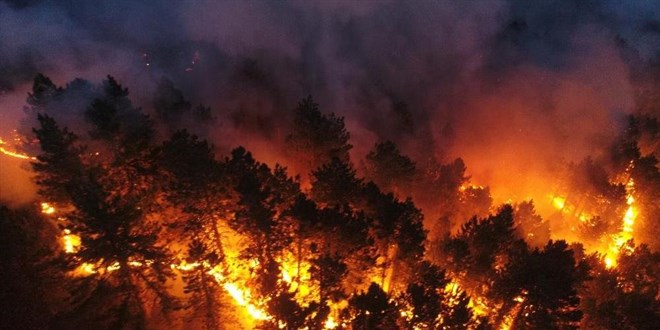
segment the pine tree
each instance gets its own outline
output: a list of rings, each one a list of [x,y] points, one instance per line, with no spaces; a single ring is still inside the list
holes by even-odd
[[[290,222],[286,221],[285,213],[281,211],[287,208],[281,204],[285,201],[290,200],[283,192],[289,189],[276,189],[289,185],[277,179],[269,167],[254,160],[249,152],[242,148],[238,148],[232,151],[232,157],[224,161],[226,166],[233,190],[235,211],[235,216],[229,220],[229,224],[233,229],[249,238],[250,242],[244,250],[244,256],[259,259],[258,275],[260,291],[265,294],[275,292],[280,271],[276,259],[290,244],[295,236],[295,231]]]
[[[548,222],[543,220],[540,215],[537,214],[534,208],[534,204],[531,200],[527,202],[522,202],[516,206],[514,215],[518,236],[524,238],[531,246],[536,247],[544,246],[550,238],[550,230]]]
[[[416,165],[411,159],[401,154],[395,144],[391,141],[387,141],[376,144],[366,157],[366,177],[375,182],[381,189],[397,194],[408,194],[412,185],[416,175]]]
[[[192,319],[201,318],[206,329],[210,330],[223,328],[223,321],[220,313],[224,306],[222,298],[223,294],[218,284],[210,273],[208,272],[221,261],[216,254],[208,249],[205,244],[199,241],[194,241],[188,245],[188,258],[190,263],[199,263],[199,265],[193,269],[183,273],[184,287],[184,293],[188,295],[187,303],[185,307],[190,311]]]
[[[173,82],[165,78],[164,78],[159,81],[155,94],[153,102],[153,106],[159,119],[166,121],[171,126],[185,114],[191,110],[192,106],[190,102],[183,97],[183,93],[174,86]]]
[[[38,114],[38,120],[41,125],[39,129],[34,129],[34,133],[40,142],[42,153],[37,156],[37,162],[32,163],[33,168],[36,173],[36,182],[39,186],[39,192],[41,196],[48,198],[49,201],[57,203],[71,203],[71,193],[79,186],[84,174],[84,168],[80,156],[85,148],[75,145],[78,137],[66,128],[61,129],[57,124],[53,118],[46,115]]]
[[[354,295],[349,301],[349,312],[352,317],[351,325],[353,329],[359,330],[376,329],[395,329],[399,313],[394,303],[390,301],[390,297],[384,292],[378,284],[372,282],[367,291]]]
[[[278,329],[295,330],[303,328],[306,322],[306,320],[312,311],[310,308],[305,308],[299,305],[295,299],[295,293],[291,292],[285,287],[279,287],[271,294],[271,298],[268,303],[268,310],[270,314],[274,316],[273,320],[268,321],[265,327],[267,329]]]
[[[166,279],[172,275],[169,265],[171,259],[168,252],[157,243],[159,227],[147,219],[154,202],[151,194],[144,193],[151,188],[142,187],[124,177],[115,175],[119,166],[125,165],[119,162],[92,166],[82,159],[80,153],[83,148],[75,145],[76,137],[65,128],[61,130],[52,118],[39,115],[41,126],[34,130],[43,150],[33,165],[43,197],[66,204],[67,208],[63,215],[72,225],[72,230],[82,237],[82,244],[76,253],[71,254],[71,259],[80,265],[84,263],[94,266],[97,270],[89,276],[85,282],[86,288],[76,287],[77,291],[75,308],[67,315],[63,315],[63,320],[75,319],[83,324],[91,321],[78,318],[86,313],[102,317],[103,321],[93,320],[111,326],[131,326],[142,327],[146,324],[144,303],[148,296],[155,298],[165,310],[175,307],[175,300],[167,291],[164,285]],[[141,172],[140,177],[149,176]],[[144,181],[154,181],[148,178]]]
[[[61,95],[64,90],[60,87],[56,86],[51,79],[40,73],[34,77],[32,88],[32,91],[28,93],[27,103],[31,106],[31,110],[35,111],[43,111],[47,104],[51,102]]]
[[[0,323],[2,328],[11,329],[33,329],[48,328],[54,315],[68,307],[67,301],[68,295],[66,289],[72,282],[66,272],[67,266],[60,250],[60,243],[57,239],[59,231],[53,222],[35,211],[32,204],[27,207],[12,209],[0,203],[0,263],[0,280],[2,284],[0,288]]]
[[[333,158],[330,162],[323,165],[312,173],[312,182],[311,197],[318,203],[325,206],[340,206],[356,204],[360,195],[362,187],[362,180],[356,177],[356,173],[351,164],[340,160],[339,158]]]
[[[347,265],[338,254],[333,254],[325,253],[312,260],[312,265],[310,271],[313,279],[318,282],[319,289],[320,305],[325,306],[331,302],[337,302],[345,298],[342,286],[342,282],[348,271]]]
[[[152,123],[148,116],[142,113],[141,109],[133,107],[132,102],[128,97],[129,91],[117,82],[111,75],[100,86],[100,96],[94,99],[85,112],[85,117],[94,127],[89,133],[92,138],[106,142],[116,155],[121,155],[120,159],[125,158],[132,158],[148,149],[154,134]]]
[[[212,148],[207,141],[199,140],[197,136],[190,134],[185,130],[175,132],[169,140],[164,142],[160,149],[158,158],[161,166],[165,172],[166,183],[165,192],[166,197],[173,206],[182,213],[182,217],[172,225],[182,227],[187,236],[194,240],[199,239],[208,244],[221,260],[224,259],[224,249],[219,228],[221,219],[227,219],[229,212],[227,205],[230,197],[228,192],[230,188],[224,181],[225,176],[221,164],[215,160]]]
[[[343,162],[349,162],[349,152],[352,147],[349,143],[350,135],[345,126],[343,117],[339,117],[332,113],[327,116],[320,112],[318,103],[317,105],[310,96],[301,101],[298,105],[294,113],[293,131],[287,136],[288,150],[291,156],[301,161],[306,170],[312,170],[330,162],[334,157]]]
[[[437,328],[439,323],[441,314],[444,310],[443,303],[445,294],[444,289],[449,281],[444,272],[436,266],[431,264],[427,261],[422,261],[417,266],[415,270],[414,277],[410,279],[405,291],[398,298],[401,308],[410,307],[408,315],[403,322],[407,329],[430,329]]]
[[[577,294],[577,290],[585,278],[586,274],[581,264],[576,263],[572,252],[564,241],[551,241],[541,250],[537,249],[512,260],[494,283],[493,293],[504,301],[503,312],[512,312],[513,327],[523,329],[535,329],[541,327],[553,327],[565,329],[578,328],[582,313],[578,308],[580,299]]]
[[[455,294],[455,296],[450,298],[452,300],[450,304],[445,303],[446,309],[442,316],[441,329],[456,330],[470,328],[474,325],[472,309],[469,306],[470,298],[465,291],[460,291]]]

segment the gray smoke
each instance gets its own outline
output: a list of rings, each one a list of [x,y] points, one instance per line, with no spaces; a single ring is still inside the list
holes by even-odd
[[[641,88],[657,91],[646,68],[657,61],[660,48],[660,4],[656,1],[524,1],[250,1],[20,1],[0,1],[0,136],[4,136],[22,116],[20,104],[35,73],[42,72],[62,86],[77,76],[97,83],[108,73],[130,89],[133,101],[150,113],[154,89],[163,77],[172,81],[191,103],[210,105],[218,122],[210,129],[199,130],[223,150],[242,143],[268,162],[280,161],[278,147],[287,133],[293,107],[302,98],[311,93],[325,111],[345,115],[354,146],[354,160],[363,157],[377,140],[392,139],[419,162],[432,157],[442,160],[463,156],[475,182],[493,185],[495,196],[533,197],[544,173],[558,161],[602,153],[625,122],[625,115],[635,111],[636,93]],[[509,180],[518,183],[513,193]]]

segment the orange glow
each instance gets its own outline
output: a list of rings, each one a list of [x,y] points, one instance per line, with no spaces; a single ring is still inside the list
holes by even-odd
[[[488,302],[486,298],[478,295],[474,292],[470,292],[467,290],[465,290],[470,296],[470,300],[467,307],[471,307],[475,317],[487,316],[489,308],[488,307]],[[457,280],[454,279],[445,286],[444,291],[450,295],[449,303],[452,307],[455,304],[454,297],[464,290]]]
[[[484,189],[484,187],[480,185],[470,184],[464,184],[460,186],[459,189],[460,192],[463,192],[469,189]]]
[[[627,241],[633,238],[633,228],[638,215],[638,211],[634,205],[635,199],[633,195],[634,189],[634,181],[630,178],[626,184],[626,190],[629,192],[626,200],[628,207],[623,217],[621,230],[619,233],[612,235],[604,260],[606,268],[614,268],[617,264],[617,259]],[[628,170],[632,168],[632,163]]]
[[[245,307],[247,311],[253,319],[258,320],[268,320],[272,318],[272,317],[252,303],[252,298],[250,290],[246,288],[244,289],[239,288],[237,284],[228,282],[223,284],[223,287],[229,294],[239,306]]]
[[[41,212],[44,214],[50,215],[55,213],[56,211],[54,207],[48,203],[46,202],[42,202],[41,205]]]
[[[90,263],[83,263],[73,272],[83,276],[94,274],[97,273],[95,265],[94,265]]]
[[[179,273],[201,270],[212,276],[219,287],[231,297],[234,303],[245,311],[247,319],[254,321],[272,320],[273,316],[268,313],[266,309],[268,298],[259,296],[251,286],[252,270],[260,266],[257,259],[240,259],[240,245],[235,246],[226,246],[226,260],[221,264],[212,265],[208,260],[181,260],[177,263],[170,264],[169,267]],[[286,252],[276,260],[280,266],[280,281],[287,284],[290,292],[295,293],[295,299],[302,306],[309,306],[310,302],[320,299],[318,285],[313,280],[310,272],[311,264],[304,259],[299,262],[296,253]],[[616,259],[625,243],[632,238],[633,229],[638,212],[634,204],[634,184],[631,179],[626,186],[628,194],[626,202],[628,207],[623,218],[621,231],[611,236],[611,241],[603,259],[607,268],[616,267]],[[105,274],[120,269],[120,263],[101,260],[95,263],[81,263],[72,274],[79,276],[91,276],[95,274]],[[498,307],[477,293],[467,291],[471,298],[468,305],[472,310],[475,318],[489,315]],[[526,300],[524,294],[513,298],[515,305],[498,325],[499,329],[510,329],[514,321]],[[63,250],[67,253],[76,253],[81,248],[81,237],[72,233],[70,229],[64,229],[62,237]],[[384,283],[384,289],[388,290],[391,286],[392,276],[390,268],[384,271],[378,266],[366,274],[377,283]],[[323,322],[323,329],[335,329],[342,326],[338,304],[332,304],[330,316]],[[457,298],[462,291],[466,291],[457,280],[452,280],[444,289],[449,295],[450,307],[458,303]],[[571,212],[576,206],[567,202],[566,197],[555,196],[551,197],[552,205],[563,213]],[[58,212],[51,204],[44,202],[40,204],[42,214],[53,215]],[[127,263],[130,268],[149,267],[154,261],[140,261],[134,260]],[[413,316],[410,310],[402,309],[400,313],[401,317],[410,320]],[[225,236],[228,240],[240,239],[240,235],[235,232]],[[575,216],[581,221],[586,221],[590,218],[585,212]],[[460,186],[461,191],[481,186]],[[392,249],[387,254],[393,254]],[[385,274],[385,279],[380,278]]]
[[[263,305],[265,301],[256,299],[253,296],[250,289],[236,281],[229,281],[228,276],[223,275],[222,267],[218,266],[212,267],[208,261],[200,261],[188,262],[184,260],[177,264],[171,264],[169,268],[184,272],[191,271],[203,267],[208,270],[207,273],[214,277],[215,281],[231,296],[236,304],[244,308],[251,318],[258,321],[269,320],[273,318],[263,308],[258,307]],[[99,264],[85,263],[80,264],[72,273],[75,276],[88,276],[100,273],[113,272],[121,268],[119,263],[115,262],[106,267],[100,267],[101,260]],[[64,252],[69,253],[75,253],[80,249],[81,243],[81,237],[71,233],[70,229],[64,229],[62,239]],[[137,268],[151,265],[154,261],[129,261],[128,266]],[[48,214],[52,214],[56,211],[48,202],[41,203],[42,212]],[[228,271],[234,277],[240,276],[239,271],[237,266]],[[286,275],[290,272],[283,268],[282,273],[283,280],[291,280],[290,276]],[[249,263],[253,266],[259,265],[253,260]],[[328,324],[333,324],[333,320]]]
[[[199,262],[188,263],[184,260],[185,261],[181,261],[181,263],[177,265],[178,264],[172,264],[169,266],[173,269],[176,269],[182,271],[190,271],[195,269],[201,265]]]
[[[225,270],[220,265],[212,266],[207,260],[201,261],[188,262],[184,260],[177,264],[171,264],[170,267],[182,272],[192,271],[201,267],[206,270],[207,269],[206,273],[212,276],[219,286],[223,288],[238,306],[242,307],[253,320],[260,321],[273,319],[261,306],[266,302],[257,299],[253,296],[250,289],[239,281],[232,281],[228,278],[242,277],[239,267],[230,267]],[[231,262],[227,264],[235,264]]]
[[[325,322],[324,325],[324,329],[334,329],[338,327],[339,325],[334,319],[331,315]]]
[[[310,272],[311,264],[305,260],[301,260],[299,267],[296,256],[292,253],[288,252],[283,257],[278,259],[278,263],[280,264],[280,279],[289,285],[289,292],[295,292],[297,302],[303,306],[308,306],[310,298],[314,299],[318,299],[317,288],[310,284],[312,277]]]
[[[564,209],[565,205],[566,199],[562,197],[553,197],[552,202],[553,206],[558,209],[560,210]]]
[[[500,327],[501,330],[508,330],[512,329],[513,323],[515,319],[523,305],[524,301],[526,300],[524,296],[518,296],[513,299],[516,303],[516,304],[509,312],[504,318],[504,319]]]
[[[36,160],[36,157],[32,157],[26,154],[20,153],[13,151],[11,151],[4,147],[8,144],[5,141],[0,138],[0,152],[5,155],[8,156],[15,158],[28,160]]]
[[[81,244],[81,240],[80,236],[70,233],[72,232],[68,229],[64,229],[64,234],[62,238],[62,242],[64,247],[64,252],[67,253],[76,253],[79,249]]]

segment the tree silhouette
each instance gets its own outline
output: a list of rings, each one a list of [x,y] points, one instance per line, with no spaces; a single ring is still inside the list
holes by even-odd
[[[220,218],[228,216],[226,204],[229,198],[227,190],[231,188],[224,182],[223,168],[214,158],[212,147],[205,141],[200,141],[197,137],[184,130],[176,132],[160,149],[158,157],[160,161],[160,165],[165,171],[165,194],[167,198],[184,216],[172,225],[181,226],[192,240],[201,240],[210,245],[220,260],[224,259],[224,249],[219,228],[218,229]]]
[[[541,250],[537,249],[512,259],[493,285],[493,295],[501,298],[505,302],[502,310],[507,312],[508,301],[516,301],[520,304],[517,308],[511,307],[514,327],[524,329],[535,329],[540,327],[577,328],[583,313],[578,310],[579,300],[577,289],[586,278],[586,265],[582,263],[576,263],[573,253],[564,241],[551,241]]]
[[[51,116],[38,114],[38,120],[41,125],[39,129],[34,129],[35,134],[40,143],[42,153],[37,156],[37,161],[32,163],[33,168],[36,173],[36,182],[39,186],[39,193],[53,202],[58,203],[67,203],[71,202],[71,193],[80,185],[77,181],[82,180],[84,173],[83,165],[79,155],[83,152],[84,148],[76,145],[77,136],[66,128],[61,129]]]
[[[417,266],[414,278],[411,278],[405,290],[398,299],[402,304],[410,307],[410,316],[404,322],[405,327],[409,329],[421,328],[431,329],[439,326],[441,313],[445,312],[443,304],[445,294],[444,289],[449,280],[445,275],[444,271],[424,260]]]
[[[294,293],[288,291],[286,287],[281,287],[274,291],[268,304],[268,310],[274,317],[274,319],[267,322],[265,328],[294,330],[302,328],[305,325],[308,315],[313,311],[309,308],[302,308],[297,302],[294,297]]]
[[[419,165],[419,178],[416,180],[417,186],[413,195],[416,204],[420,206],[425,212],[425,216],[435,222],[428,228],[432,237],[437,239],[448,234],[455,216],[456,211],[459,207],[461,197],[459,188],[469,181],[469,177],[465,176],[466,167],[462,159],[458,158],[452,162],[447,164],[440,164],[434,159]],[[462,222],[466,218],[458,218]]]
[[[325,253],[320,256],[312,260],[312,265],[310,271],[315,281],[318,281],[320,302],[321,306],[326,306],[328,302],[337,302],[345,298],[342,286],[342,282],[347,273],[348,269],[346,264],[338,254],[332,255],[328,253]]]
[[[165,121],[170,125],[172,125],[186,113],[191,110],[192,106],[190,102],[185,99],[182,92],[175,87],[172,81],[165,78],[162,78],[158,83],[153,102],[153,106],[159,118]]]
[[[323,165],[312,173],[312,182],[311,197],[318,203],[322,205],[335,206],[342,206],[356,203],[361,191],[362,180],[356,177],[356,172],[350,164],[335,157],[328,163]]]
[[[473,315],[472,310],[469,306],[470,298],[465,291],[459,291],[454,296],[447,299],[451,300],[446,304],[446,311],[443,315],[441,323],[441,327],[444,329],[464,329],[473,327],[475,323],[473,320]]]
[[[345,128],[343,117],[339,117],[332,113],[327,116],[320,112],[318,104],[314,102],[310,95],[299,103],[294,113],[293,131],[287,137],[287,141],[292,157],[301,161],[306,170],[312,170],[330,162],[333,158],[337,158],[343,162],[349,162],[349,152],[352,147],[349,143],[350,134]]]
[[[366,171],[366,177],[375,182],[381,189],[399,194],[408,194],[415,178],[416,174],[416,167],[414,162],[408,157],[401,155],[396,145],[391,141],[386,141],[376,144],[366,157],[365,167]]]
[[[658,294],[657,277],[660,258],[660,253],[649,250],[648,246],[642,245],[636,247],[630,241],[626,246],[635,249],[631,252],[626,252],[619,255],[616,268],[606,270],[598,255],[591,255],[587,260],[590,266],[590,278],[580,290],[581,302],[581,309],[585,314],[580,326],[597,329],[654,329],[660,317],[660,304],[656,298]]]
[[[40,73],[38,73],[34,78],[31,92],[28,93],[27,103],[32,107],[32,110],[43,110],[47,104],[55,99],[62,94],[63,90],[62,88],[57,86],[53,83],[51,79]]]
[[[294,198],[283,192],[290,192],[294,197],[296,193],[282,187],[296,186],[292,180],[281,181],[282,177],[275,174],[265,164],[257,163],[249,152],[242,148],[238,148],[232,151],[232,157],[224,161],[232,183],[235,202],[235,216],[229,220],[229,225],[237,231],[251,240],[244,250],[244,257],[259,259],[259,286],[263,293],[267,294],[276,290],[279,271],[279,267],[275,258],[294,240],[295,232],[282,211],[288,208],[281,204]]]
[[[202,242],[194,241],[188,245],[188,258],[190,263],[197,263],[201,260],[205,261],[191,271],[183,273],[184,291],[189,297],[186,304],[186,309],[190,310],[192,319],[201,318],[206,329],[220,329],[224,328],[220,314],[227,302],[223,302],[223,295],[213,276],[208,272],[221,261],[216,254],[208,249]]]
[[[543,220],[541,216],[537,214],[534,208],[534,204],[531,200],[527,202],[521,202],[516,206],[514,215],[518,236],[524,238],[532,247],[540,247],[545,245],[550,238],[550,230],[548,222]]]
[[[151,183],[153,179],[143,173],[144,181],[130,182],[126,176],[116,174],[126,170],[122,163],[117,161],[100,165],[89,165],[81,159],[80,151],[84,149],[75,145],[76,137],[66,129],[60,129],[52,118],[39,115],[41,126],[34,131],[40,142],[43,152],[33,164],[41,190],[41,195],[49,200],[55,200],[70,208],[62,214],[72,225],[71,230],[82,236],[81,248],[70,256],[79,264],[86,263],[101,269],[90,275],[83,288],[75,287],[77,291],[75,308],[64,319],[79,316],[84,317],[85,312],[104,318],[104,324],[116,326],[123,325],[142,326],[146,323],[144,303],[148,296],[154,297],[164,310],[174,308],[177,302],[166,290],[164,285],[167,278],[173,276],[169,267],[170,254],[157,243],[159,227],[147,220],[154,203]],[[99,320],[86,320],[78,318],[79,322],[102,322]]]
[[[424,252],[423,243],[426,237],[426,233],[423,227],[423,215],[410,199],[402,202],[397,199],[391,194],[384,194],[372,183],[368,183],[363,191],[364,200],[363,211],[373,221],[372,225],[380,255],[383,257],[381,278],[383,287],[385,285],[387,269],[391,271],[392,277],[399,276],[398,266],[404,264],[408,268],[423,256]]]
[[[34,211],[32,207],[26,208],[11,209],[4,204],[0,204],[0,271],[0,280],[4,284],[0,288],[0,323],[4,329],[29,329],[48,328],[55,315],[68,307],[66,301],[68,298],[67,287],[73,283],[66,273],[67,265],[59,250],[59,243],[56,238],[58,231],[54,223]]]
[[[85,117],[94,127],[89,133],[92,138],[106,141],[114,152],[125,157],[132,157],[148,148],[154,133],[151,121],[148,116],[144,115],[139,108],[134,108],[128,96],[128,89],[120,85],[111,75],[101,84],[101,95],[92,101],[91,105],[85,110]]]
[[[349,312],[353,317],[351,323],[352,329],[392,329],[396,328],[398,313],[395,305],[391,302],[387,294],[382,290],[378,284],[372,282],[367,291],[354,295],[349,301]]]
[[[365,279],[364,274],[375,265],[376,255],[373,237],[370,234],[370,228],[368,220],[363,213],[354,213],[348,208],[335,207],[321,209],[319,213],[321,231],[320,239],[316,245],[321,254],[329,254],[339,258],[347,265],[347,272],[345,282],[354,284],[363,282]]]
[[[487,279],[492,278],[497,270],[504,266],[504,260],[497,257],[511,254],[513,244],[516,240],[513,216],[513,208],[509,205],[505,205],[496,214],[483,219],[472,218],[462,225],[461,229],[456,236],[447,240],[443,248],[446,256],[451,262],[447,264],[455,273],[467,272],[471,278],[477,279],[481,282],[488,282]]]

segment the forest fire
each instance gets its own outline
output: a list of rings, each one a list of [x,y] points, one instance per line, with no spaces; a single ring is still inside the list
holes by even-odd
[[[408,1],[370,2],[330,1],[227,2],[111,1],[75,6],[69,1],[8,1],[0,1],[0,248],[0,328],[25,329],[396,330],[655,329],[660,322],[660,76],[659,12],[652,5],[620,1],[567,2],[559,6],[510,0],[492,2]]]
[[[237,283],[229,282],[226,276],[224,276],[220,266],[211,266],[208,260],[204,260],[194,261],[189,263],[184,260],[177,264],[169,264],[170,268],[175,269],[181,272],[187,272],[194,271],[201,267],[206,270],[229,295],[233,298],[235,303],[244,308],[254,320],[259,321],[272,319],[269,315],[255,304],[255,300],[252,296],[249,288],[239,286]],[[100,273],[119,271],[120,267],[119,262],[115,262],[100,270],[99,266],[91,263],[83,263],[76,267],[74,273],[83,276],[89,276]],[[81,248],[81,238],[73,233],[68,229],[63,229],[62,233],[63,251],[68,254],[76,253]],[[41,213],[51,216],[56,215],[56,210],[50,203],[41,202]],[[149,261],[145,264],[138,261],[128,261],[129,267],[138,267],[149,266]]]
[[[90,235],[92,244],[100,233],[98,228],[91,232],[89,225],[77,220],[82,214],[77,211],[76,202],[72,199],[60,212],[52,202],[39,202],[39,212],[61,227],[60,246],[65,255],[70,255],[75,264],[69,274],[73,277],[106,278],[110,276],[120,276],[126,272],[138,274],[159,268],[158,263],[170,269],[181,278],[187,289],[186,279],[201,276],[197,281],[205,281],[205,275],[249,318],[250,327],[260,324],[270,324],[277,328],[291,328],[291,324],[303,324],[307,322],[321,329],[358,328],[364,322],[368,323],[384,311],[371,310],[368,304],[363,311],[355,309],[361,299],[373,299],[382,294],[382,303],[398,310],[392,324],[408,325],[415,329],[424,329],[440,324],[460,323],[476,329],[485,324],[501,329],[517,329],[521,323],[530,322],[532,313],[538,313],[534,302],[528,300],[529,289],[523,286],[513,297],[502,300],[492,291],[501,290],[497,286],[486,289],[471,282],[480,275],[471,275],[471,265],[450,262],[445,265],[454,278],[448,278],[434,266],[422,266],[409,280],[419,276],[421,282],[408,284],[407,289],[395,274],[395,264],[401,247],[394,244],[384,244],[383,252],[363,271],[372,283],[367,292],[346,295],[341,287],[347,284],[329,282],[347,276],[353,265],[347,261],[336,263],[331,254],[321,255],[316,246],[304,247],[305,240],[318,239],[311,236],[300,241],[293,240],[269,261],[268,254],[259,255],[260,245],[249,245],[251,255],[246,259],[244,240],[249,238],[250,232],[233,225],[245,211],[240,207],[229,213],[224,210],[233,202],[229,199],[215,204],[199,212],[220,212],[210,214],[217,219],[224,219],[217,214],[230,214],[229,218],[220,221],[227,228],[222,235],[208,236],[201,245],[189,247],[188,255],[178,253],[172,262],[135,255],[121,261],[103,257],[81,258],[91,248],[83,245],[82,235]],[[635,247],[630,244],[639,214],[637,182],[632,177],[633,166],[631,161],[625,172],[625,208],[618,231],[604,234],[608,239],[606,251],[595,250],[606,269],[615,269],[622,254],[629,256],[635,253]],[[450,240],[463,240],[469,245],[481,226],[494,226],[500,221],[514,221],[512,217],[523,210],[504,206],[499,212],[484,219],[471,219]],[[562,214],[564,222],[575,220],[585,226],[591,225],[592,214],[599,212],[595,209],[591,210],[560,195],[552,195],[548,203]],[[441,304],[438,308],[451,311],[425,317],[418,304],[427,302],[418,300],[416,290],[423,287],[428,280],[443,288],[428,291],[422,295],[437,296]],[[511,252],[497,252],[499,248],[483,251],[493,257],[492,271],[504,274],[517,266],[509,260]],[[302,217],[314,203],[299,196],[284,212],[289,217]],[[277,269],[273,284],[279,293],[273,294],[262,290],[262,281],[269,262]],[[457,186],[456,193],[465,196],[473,196],[476,192],[487,191],[486,187],[465,182]],[[185,141],[184,147],[175,157],[184,157],[186,163],[194,160],[186,154],[199,147],[195,141]],[[201,230],[195,235],[212,235],[216,230],[201,222]],[[243,157],[238,164],[255,162],[240,150],[232,157]],[[451,241],[443,249],[450,260],[455,258]],[[310,214],[314,217],[340,216],[330,209],[328,215],[323,215],[317,210]],[[543,251],[535,250],[526,253],[541,255],[554,246],[551,240]],[[525,239],[536,239],[536,229],[527,229]],[[469,311],[460,321],[452,316],[459,310]],[[222,258],[205,245],[221,247]],[[72,155],[76,157],[97,157],[98,152]],[[273,307],[283,303],[289,305],[283,312]],[[36,161],[36,157],[24,155],[18,159]],[[332,239],[325,241],[322,234],[319,242],[331,246]],[[290,319],[296,315],[303,315],[305,321]],[[401,267],[421,267],[412,265],[404,266],[407,261],[399,261]],[[325,301],[325,308],[318,308],[319,301]],[[312,182],[311,193],[315,194],[316,185]],[[364,291],[364,284],[353,287]],[[241,193],[243,188],[237,185],[236,192]],[[329,298],[330,292],[335,292],[336,298]],[[75,232],[70,228],[79,228],[83,232]],[[173,208],[171,204],[163,204],[165,208]],[[227,160],[230,169],[234,160]],[[319,202],[327,203],[327,199],[320,198]],[[4,154],[15,158],[15,153]],[[428,271],[435,275],[423,275]],[[194,215],[191,221],[198,221]]]
[[[207,259],[191,259],[181,255],[178,262],[166,265],[185,278],[201,271],[211,277],[216,285],[224,291],[237,307],[242,308],[254,324],[261,322],[272,322],[277,328],[287,328],[289,323],[268,311],[277,297],[257,295],[258,287],[252,287],[255,279],[253,271],[264,266],[255,258],[244,260],[239,256],[244,252],[227,249],[232,244],[228,241],[223,243],[225,260],[220,262]],[[515,329],[520,320],[528,317],[533,309],[527,302],[525,295],[518,295],[510,299],[515,303],[507,309],[486,296],[490,294],[470,286],[460,285],[456,278],[444,285],[443,293],[446,297],[446,309],[467,308],[472,312],[470,318],[475,325],[497,318],[497,314],[504,313],[495,324],[499,329]],[[313,271],[315,267],[308,258],[300,259],[301,250],[296,253],[294,249],[281,254],[275,261],[279,266],[277,282],[284,286],[283,294],[290,294],[293,302],[303,308],[309,308],[323,297]],[[629,176],[633,167],[631,162],[626,171],[628,179],[625,184],[626,198],[626,208],[619,231],[609,235],[610,241],[602,256],[603,265],[609,269],[615,268],[623,249],[628,256],[635,250],[626,243],[633,238],[635,222],[639,214],[635,196],[636,192],[634,179]],[[111,262],[103,259],[83,261],[74,256],[84,249],[81,237],[65,226],[61,233],[62,252],[73,256],[78,263],[70,273],[75,277],[105,276],[119,272],[122,268],[119,261]],[[350,324],[355,324],[365,317],[370,318],[372,311],[366,310],[363,316],[357,315],[346,317],[344,313],[350,301],[327,302],[329,310],[318,324],[323,329],[343,328]],[[373,282],[382,283],[385,292],[393,290],[389,287],[400,285],[393,279],[393,268],[384,264],[396,257],[396,250],[390,247],[386,249],[386,257],[381,256],[372,270],[366,272],[374,274],[371,278]],[[551,205],[565,215],[574,215],[579,222],[585,223],[590,219],[583,207],[578,213],[576,205],[568,205],[566,197],[551,197]],[[428,323],[419,323],[420,316],[414,306],[407,303],[400,307],[399,315],[402,322],[412,324],[414,329],[424,329]],[[70,220],[50,202],[39,203],[42,214],[63,224],[71,224]],[[154,260],[138,261],[129,259],[124,265],[137,271],[153,267]],[[457,191],[462,194],[483,190],[483,186],[471,184],[461,184]],[[494,267],[498,272],[508,267],[506,262],[498,261]],[[433,322],[451,322],[444,316],[440,316]],[[23,160],[36,160],[36,157],[19,154]],[[387,303],[400,304],[399,300],[391,296]],[[18,154],[4,152],[6,156],[14,157]],[[312,312],[309,317],[313,317],[320,312]]]
[[[633,234],[636,217],[638,217],[639,211],[635,205],[634,188],[634,180],[630,178],[625,184],[626,196],[626,210],[623,216],[620,227],[620,231],[608,235],[609,237],[607,247],[602,251],[597,251],[602,253],[602,260],[607,268],[611,268],[616,267],[618,257],[621,252],[625,249],[627,253],[633,252],[635,248],[625,245],[634,238]],[[576,211],[567,209],[566,198],[556,196],[552,198],[552,205],[558,210],[563,213],[575,212]],[[590,217],[583,210],[577,218],[581,222],[587,222]],[[626,174],[630,172],[634,165],[631,163],[626,170]]]

